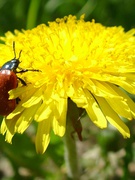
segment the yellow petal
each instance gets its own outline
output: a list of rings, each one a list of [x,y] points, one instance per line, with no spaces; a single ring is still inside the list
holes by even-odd
[[[80,107],[85,108],[87,105],[87,99],[84,93],[82,88],[75,86],[74,87],[72,86],[73,90],[73,93],[72,94],[68,94],[72,101],[76,103],[78,107]]]
[[[126,138],[128,137],[128,138],[130,137],[130,133],[128,128],[122,121],[115,111],[112,109],[105,99],[98,97],[96,97],[97,101],[99,102],[100,106],[108,121],[115,127],[119,130],[122,135]]]
[[[49,118],[50,115],[52,111],[50,107],[50,105],[46,105],[45,103],[42,103],[38,110],[36,112],[34,117],[37,122],[43,121],[44,120],[48,118]]]
[[[88,102],[88,108],[87,106],[86,110],[90,118],[93,122],[95,124],[99,127],[101,128],[105,128],[107,127],[107,123],[106,119],[99,106],[97,102],[96,103],[96,99],[91,95],[91,93],[86,90],[85,89],[85,94],[87,98]]]
[[[39,106],[35,105],[27,109],[25,109],[24,113],[23,111],[20,117],[18,119],[15,126],[16,130],[16,132],[21,133],[23,133],[28,127],[33,120],[34,115],[38,108],[39,108],[40,104],[38,105]]]
[[[39,90],[35,92],[26,102],[21,105],[26,108],[32,107],[30,106],[40,103],[38,102],[42,102],[42,92],[41,94],[40,90]]]
[[[41,154],[45,152],[46,148],[47,148],[50,141],[50,133],[51,123],[51,119],[46,119],[48,120],[45,120],[41,122],[39,122],[38,127],[36,138],[36,149],[37,153],[40,153]]]
[[[3,119],[0,130],[0,134],[1,133],[4,135],[6,133],[5,139],[8,143],[12,143],[12,139],[14,135],[15,131],[14,132],[13,122],[15,124],[13,121],[12,123],[9,121],[8,127],[6,121],[7,120]]]
[[[95,80],[93,80],[93,84],[94,83],[96,88],[96,92],[95,93],[94,91],[95,95],[100,96],[107,98],[107,97],[110,98],[114,98],[116,102],[116,99],[119,100],[123,98],[119,96],[114,90],[110,84],[109,86],[109,83],[97,81]]]
[[[61,98],[60,97],[59,101],[55,102],[55,106],[57,107],[57,110],[59,114],[59,116],[55,116],[54,114],[53,124],[52,125],[54,133],[60,136],[63,136],[65,132],[66,121],[67,107],[67,99]]]
[[[0,127],[0,133],[4,135],[6,132],[7,128],[4,117],[3,119]]]

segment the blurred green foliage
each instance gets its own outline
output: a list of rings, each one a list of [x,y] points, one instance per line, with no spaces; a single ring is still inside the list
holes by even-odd
[[[83,168],[82,173],[82,180],[97,179],[97,180],[104,179],[135,179],[135,166],[134,162],[135,158],[135,146],[134,141],[135,137],[134,128],[134,122],[129,123],[132,138],[129,140],[124,140],[119,133],[111,128],[104,130],[100,130],[96,127],[85,117],[82,121],[83,127],[83,134],[84,142],[79,143],[78,149]],[[62,139],[52,134],[51,142],[47,150],[44,155],[39,155],[35,153],[34,141],[36,130],[35,124],[32,124],[31,128],[22,135],[15,135],[12,146],[4,141],[4,137],[0,134],[0,179],[5,180],[31,179],[40,180],[44,179],[47,180],[62,180],[66,179],[64,163],[64,149]],[[31,22],[36,15],[35,26],[42,23],[46,23],[49,21],[53,21],[57,18],[63,17],[70,14],[75,15],[79,18],[81,14],[85,14],[85,19],[88,20],[94,19],[106,26],[117,26],[122,25],[127,30],[135,27],[135,0],[45,0],[36,0],[40,3],[37,14],[32,11],[31,18]],[[0,35],[4,35],[5,32],[10,31],[14,32],[14,29],[26,29],[28,22],[28,15],[30,12],[30,8],[32,0],[0,0]],[[96,161],[103,164],[90,163],[92,159],[86,158],[85,160],[86,154],[90,156],[94,152],[100,158]],[[115,166],[109,158],[110,153],[112,153],[116,159]],[[101,153],[95,152],[99,148]],[[91,172],[96,172],[92,177]],[[130,164],[133,168],[128,168]],[[120,153],[120,158],[117,154]],[[123,150],[125,154],[122,154]]]
[[[40,0],[36,0],[40,2],[39,6],[39,10],[37,16],[36,25],[43,23],[47,23],[49,21],[54,21],[56,18],[65,16],[70,14],[75,15],[79,18],[81,14],[85,13],[86,17],[86,21],[87,20],[95,19],[96,21],[108,26],[122,25],[126,30],[130,29],[135,27],[135,11],[134,9],[135,5],[135,1],[133,0],[73,0]],[[3,34],[8,30],[12,31],[15,29],[26,29],[27,22],[27,18],[30,6],[32,0],[11,0],[1,0],[0,3],[0,33]],[[33,18],[34,16],[34,11],[33,13]]]

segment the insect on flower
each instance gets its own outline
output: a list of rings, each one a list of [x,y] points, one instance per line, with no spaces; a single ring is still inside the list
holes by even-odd
[[[16,59],[15,44],[15,42],[13,42],[13,46],[14,58],[9,61],[8,61],[1,67],[0,72],[0,115],[5,116],[6,116],[12,112],[15,108],[17,103],[17,99],[9,100],[9,96],[8,91],[9,91],[13,89],[17,88],[18,84],[18,78],[22,84],[25,85],[26,85],[26,82],[22,79],[16,76],[17,73],[22,73],[30,71],[38,71],[40,70],[32,69],[23,69],[19,67],[20,62],[21,64],[20,58],[22,50],[20,50],[18,59],[17,57]],[[17,71],[17,68],[21,70],[19,71]]]

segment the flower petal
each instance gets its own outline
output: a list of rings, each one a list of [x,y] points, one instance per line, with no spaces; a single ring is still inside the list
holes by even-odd
[[[47,148],[50,141],[50,134],[51,124],[52,120],[50,119],[49,119],[39,122],[38,127],[36,138],[36,149],[37,153],[40,153],[41,154],[45,152],[46,148]]]
[[[119,94],[121,93],[117,94],[117,96],[121,97],[122,99],[116,101],[116,99],[114,98],[105,98],[108,103],[109,105],[110,103],[111,108],[113,108],[115,112],[121,116],[122,116],[128,119],[132,119],[132,115],[129,107],[126,100],[121,96],[122,94],[123,93]],[[114,85],[109,85],[113,88],[111,89],[114,89],[116,93],[119,92],[118,87],[117,87]]]
[[[40,104],[37,105],[39,106],[35,105],[27,109],[25,109],[25,111],[21,113],[21,115],[18,119],[15,126],[16,130],[16,132],[21,133],[22,133],[26,130],[33,120],[35,113],[40,106]]]
[[[53,120],[53,125],[52,123],[53,130],[56,135],[63,136],[65,132],[66,125],[66,121],[67,107],[67,99],[61,98],[60,97],[59,101],[55,102],[55,106],[57,107],[57,112],[58,110],[59,115],[58,117],[54,115],[55,118]]]
[[[107,126],[107,122],[106,118],[100,108],[98,103],[97,103],[95,98],[93,98],[95,97],[91,95],[91,93],[86,90],[85,89],[85,94],[87,98],[88,102],[88,108],[87,106],[86,110],[90,118],[93,122],[95,124],[99,127],[102,128],[106,128]]]
[[[42,103],[38,109],[35,113],[35,117],[34,115],[35,121],[39,122],[44,120],[48,118],[49,118],[50,115],[52,111],[49,104],[48,106],[46,103]]]
[[[125,125],[117,114],[110,106],[105,99],[104,99],[100,97],[96,97],[97,100],[100,105],[100,106],[108,121],[115,127],[119,130],[122,135],[126,138],[128,137],[128,138],[130,137],[130,133],[128,127]]]

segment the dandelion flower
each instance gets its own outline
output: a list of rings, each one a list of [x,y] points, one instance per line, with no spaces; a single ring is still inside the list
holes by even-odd
[[[23,86],[20,82],[16,89],[10,91],[10,100],[19,97],[21,101],[17,105],[14,111],[5,117],[1,125],[1,133],[6,134],[5,138],[10,144],[15,133],[22,133],[28,128],[32,121],[36,121],[38,125],[35,143],[37,152],[44,153],[50,141],[50,131],[52,130],[57,135],[62,137],[65,134],[68,105],[69,99],[77,105],[77,107],[85,109],[92,122],[97,126],[101,128],[106,128],[108,122],[118,129],[125,138],[131,136],[128,128],[122,120],[121,117],[131,120],[135,117],[135,105],[126,92],[133,94],[135,93],[135,28],[125,33],[123,27],[106,27],[94,21],[90,22],[85,22],[82,15],[78,21],[75,16],[70,16],[61,19],[57,19],[53,22],[49,22],[49,25],[42,24],[30,30],[14,31],[14,33],[8,32],[0,39],[6,43],[4,44],[0,44],[0,65],[13,58],[12,44],[14,40],[16,44],[16,53],[18,53],[22,50],[20,67],[30,69],[32,68],[41,70],[41,72],[29,72],[17,75],[27,83],[27,86]]]

